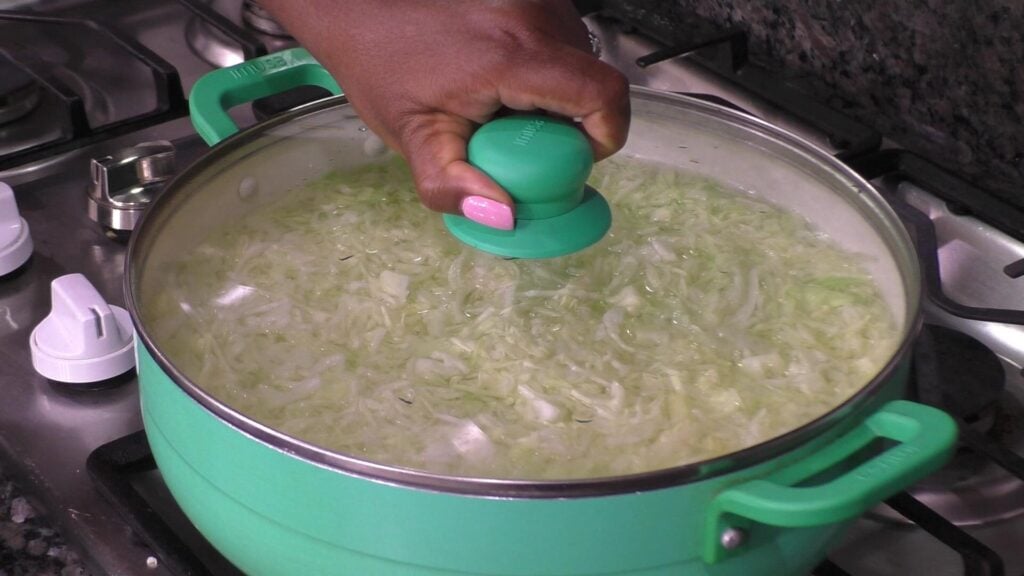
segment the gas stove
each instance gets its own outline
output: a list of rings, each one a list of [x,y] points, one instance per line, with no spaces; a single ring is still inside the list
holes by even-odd
[[[237,574],[190,525],[171,499],[153,463],[141,425],[137,387],[131,374],[92,387],[51,382],[34,371],[28,336],[50,311],[50,281],[70,273],[82,273],[111,305],[121,306],[125,243],[138,217],[167,180],[207,150],[188,122],[185,95],[197,78],[211,70],[295,44],[254,1],[132,0],[114,3],[91,0],[25,0],[4,3],[0,15],[0,181],[10,185],[35,247],[30,260],[0,280],[0,461],[78,551],[95,574]],[[955,458],[947,467],[862,517],[814,575],[1024,575],[1024,372],[1024,215],[872,130],[821,105],[751,61],[744,34],[702,25],[687,46],[666,46],[644,36],[642,23],[622,23],[611,8],[586,16],[604,58],[622,70],[634,84],[693,95],[735,107],[802,136],[841,158],[871,180],[896,210],[915,239],[926,284],[925,328],[914,349],[913,393],[921,401],[944,407],[960,421],[962,441]],[[232,115],[243,127],[292,103],[286,98],[237,108]]]

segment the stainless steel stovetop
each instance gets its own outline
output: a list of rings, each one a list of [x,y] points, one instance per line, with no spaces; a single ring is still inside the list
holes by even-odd
[[[117,180],[115,160],[131,157],[129,149],[143,142],[165,141],[174,147],[175,160],[144,150],[162,178],[187,165],[206,150],[183,114],[184,96],[197,78],[208,70],[290,44],[254,6],[235,1],[168,0],[109,2],[93,0],[27,0],[0,3],[0,76],[11,80],[25,65],[44,80],[1,83],[17,95],[0,94],[0,170],[0,181],[11,185],[36,247],[28,264],[0,280],[0,460],[99,574],[198,574],[180,560],[178,543],[153,542],[103,494],[140,494],[144,507],[155,508],[187,543],[185,558],[198,557],[212,574],[232,571],[183,520],[153,469],[129,463],[125,483],[98,488],[86,460],[98,448],[141,430],[136,382],[129,376],[95,389],[50,382],[33,371],[28,344],[30,331],[49,313],[51,280],[74,271],[84,274],[111,304],[123,305],[124,238],[91,220],[86,195],[96,172],[92,160],[101,159],[110,182]],[[996,354],[1002,370],[991,404],[963,418],[967,442],[952,465],[890,503],[863,517],[817,574],[892,575],[1024,574],[1024,481],[1006,470],[1015,466],[1020,475],[1024,445],[1024,336],[1021,317],[1024,306],[1024,245],[947,198],[958,182],[934,176],[932,168],[864,128],[807,103],[751,63],[734,75],[736,38],[726,35],[693,54],[682,47],[661,47],[609,20],[592,16],[587,21],[599,39],[605,59],[622,69],[633,83],[663,90],[711,95],[808,138],[865,171],[884,194],[909,214],[923,214],[925,227],[916,234],[925,245],[934,227],[935,252],[944,293],[926,304],[926,322],[971,336]],[[960,369],[944,364],[937,371],[955,391],[937,393],[956,399],[980,389],[967,359]],[[959,356],[968,344],[955,340],[929,349],[940,358]],[[255,114],[246,105],[233,113],[242,125],[252,124]],[[108,224],[131,220],[128,211],[109,214]],[[976,308],[1010,310],[1009,314],[977,313]],[[871,154],[879,143],[890,152]],[[148,183],[157,191],[162,179]]]

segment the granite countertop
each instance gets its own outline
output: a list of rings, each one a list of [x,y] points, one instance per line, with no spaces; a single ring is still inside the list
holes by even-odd
[[[811,97],[871,127],[898,144],[962,176],[1013,205],[1024,208],[1024,69],[1018,62],[1024,51],[1024,3],[1017,0],[920,0],[915,2],[814,0],[604,0],[605,9],[665,43],[686,43],[695,18],[748,33],[751,59],[799,87]]]
[[[0,576],[88,576],[87,572],[77,554],[68,547],[61,535],[48,525],[45,517],[33,507],[29,500],[5,474],[0,465]]]

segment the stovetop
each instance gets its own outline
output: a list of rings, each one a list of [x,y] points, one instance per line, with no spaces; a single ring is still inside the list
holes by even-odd
[[[185,167],[207,150],[185,117],[185,95],[196,79],[208,70],[292,44],[255,11],[244,11],[241,2],[184,0],[106,2],[63,0],[7,3],[0,13],[0,70],[16,69],[0,86],[17,97],[0,98],[0,120],[21,113],[25,117],[0,125],[0,180],[11,185],[36,246],[28,264],[0,281],[0,460],[78,550],[96,574],[226,574],[233,570],[188,524],[167,493],[147,451],[139,414],[137,385],[131,375],[90,388],[50,382],[33,371],[28,348],[29,333],[49,311],[51,280],[74,271],[85,275],[110,304],[121,305],[126,232],[107,229],[90,219],[86,193],[94,173],[93,160],[120,156],[142,142],[167,141],[176,151],[172,171]],[[603,58],[621,68],[633,84],[720,100],[803,136],[846,161],[872,181],[899,212],[916,240],[929,293],[925,306],[927,328],[915,351],[916,381],[943,382],[918,391],[920,400],[944,405],[961,420],[964,440],[952,465],[862,518],[815,575],[964,574],[1024,574],[1024,461],[1024,289],[1023,216],[926,160],[905,152],[879,134],[812,101],[750,61],[742,33],[703,29],[689,46],[659,46],[613,20],[592,13],[586,20],[600,42]],[[233,112],[240,125],[253,124],[255,114],[246,105]],[[47,51],[32,51],[40,39],[49,40]]]

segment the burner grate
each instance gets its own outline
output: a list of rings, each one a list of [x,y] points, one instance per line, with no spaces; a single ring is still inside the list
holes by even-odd
[[[924,529],[930,534],[959,553],[963,561],[964,576],[1004,576],[1003,562],[995,552],[904,491],[885,502],[905,517]]]
[[[697,36],[694,41],[683,44],[679,44],[661,49],[636,59],[636,65],[641,68],[646,68],[663,61],[693,53],[710,46],[727,44],[729,49],[730,67],[730,72],[736,72],[748,63],[748,46],[746,34],[740,31],[728,31],[704,37]]]
[[[992,193],[982,190],[915,154],[904,150],[888,149],[848,162],[852,167],[868,180],[887,175],[895,176],[924,188],[946,201],[952,211],[962,215],[972,214],[1019,241],[1024,241],[1024,212],[1001,199]]]
[[[155,508],[135,480],[142,475],[156,470],[156,465],[144,431],[140,430],[101,446],[91,453],[86,462],[89,473],[98,489],[131,527],[135,534],[150,547],[162,565],[175,576],[212,576],[216,573],[228,576],[240,573],[231,566],[229,562],[214,551],[211,545],[202,546],[204,553],[211,557],[210,563],[217,567],[217,572],[212,572],[196,553],[196,547],[188,545],[179,531],[172,528],[167,512]],[[188,524],[186,530],[196,530]]]
[[[30,43],[24,44],[15,36],[10,43],[0,47],[0,53],[23,72],[32,77],[56,105],[51,111],[55,113],[55,130],[40,141],[32,141],[22,147],[6,152],[0,159],[0,170],[19,165],[182,116],[187,113],[187,105],[177,72],[168,62],[141,44],[109,27],[92,20],[41,15],[14,11],[0,11],[0,23],[8,23],[11,30],[40,30],[39,35],[46,38],[59,38],[69,36],[95,39],[99,44],[111,46],[130,62],[139,63],[149,70],[152,78],[155,104],[150,111],[98,125],[88,117],[84,89],[75,85],[76,78],[58,73],[62,68],[36,56],[34,52],[38,47]],[[64,58],[74,65],[88,65],[89,58],[80,54],[65,54]]]
[[[1024,214],[993,197],[984,194],[925,160],[910,152],[885,150],[850,162],[852,168],[868,180],[874,180],[884,176],[895,177],[922,187],[951,203],[971,202],[964,213],[973,213],[1014,238],[1024,241]],[[934,226],[929,217],[896,196],[887,196],[887,201],[907,227],[914,240],[928,298],[944,310],[960,318],[990,322],[1024,325],[1024,310],[983,308],[964,305],[947,296],[943,290],[938,255],[938,244]],[[972,196],[979,200],[967,200]]]
[[[768,73],[767,69],[750,60],[747,36],[743,31],[719,29],[705,21],[697,20],[690,23],[695,31],[684,44],[674,43],[638,58],[634,65],[646,69],[682,56],[689,58],[720,75],[724,79],[756,94],[767,103],[777,107],[793,118],[814,127],[827,137],[830,144],[840,151],[835,155],[841,159],[855,158],[878,150],[882,141],[881,135],[876,131],[814,100],[784,81]],[[590,7],[590,11],[618,20],[623,17],[613,6]],[[725,58],[713,58],[702,51],[709,48],[716,55],[726,54]],[[634,26],[627,18],[624,23],[627,28]]]
[[[814,569],[813,576],[852,576],[852,575],[829,560],[825,560]]]
[[[983,454],[1011,474],[1024,481],[1024,458],[991,438],[967,426],[961,426],[960,440],[967,446],[979,453]]]
[[[42,102],[17,121],[8,124],[0,135],[0,171],[9,169],[187,116],[188,106],[179,72],[174,66],[134,37],[121,31],[115,15],[90,18],[62,15],[46,15],[25,10],[0,10],[0,33],[6,40],[0,44],[0,58],[39,85]],[[208,25],[234,44],[245,59],[267,54],[267,48],[256,36],[236,24],[202,0],[177,0],[197,21]],[[130,109],[125,115],[112,111],[122,107]],[[89,52],[80,52],[82,43],[90,46]],[[61,38],[76,38],[74,42],[63,42]]]

